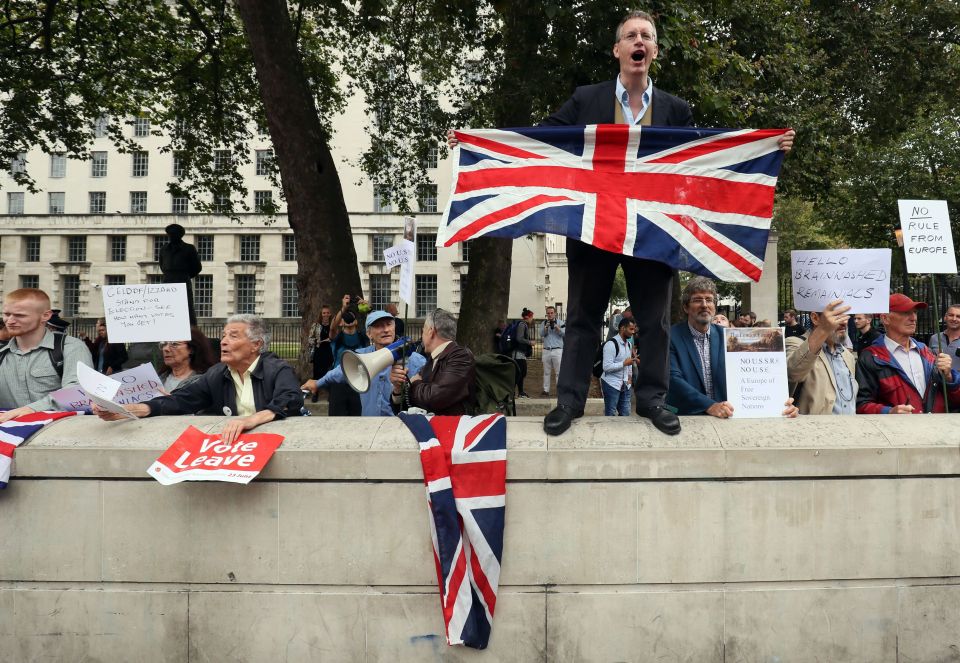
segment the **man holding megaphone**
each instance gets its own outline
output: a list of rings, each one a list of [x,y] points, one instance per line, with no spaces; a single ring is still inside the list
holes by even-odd
[[[318,389],[325,388],[332,384],[349,384],[360,393],[362,416],[392,416],[391,398],[392,386],[390,379],[391,368],[404,348],[389,347],[396,341],[395,317],[386,311],[378,310],[369,314],[366,320],[366,329],[372,345],[345,354],[339,365],[318,380],[308,380],[301,388],[316,393]],[[406,359],[406,365],[410,375],[417,375],[426,363],[426,358],[413,351]]]

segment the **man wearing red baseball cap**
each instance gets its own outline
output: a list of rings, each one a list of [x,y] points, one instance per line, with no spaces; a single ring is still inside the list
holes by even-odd
[[[960,407],[960,373],[952,369],[950,356],[943,353],[936,355],[925,345],[911,337],[916,332],[917,310],[928,308],[926,303],[914,301],[905,295],[897,293],[889,297],[889,313],[880,315],[886,331],[859,354],[856,373],[857,381],[860,385],[857,397],[857,414],[890,414],[946,412],[942,384],[946,382],[951,407]]]

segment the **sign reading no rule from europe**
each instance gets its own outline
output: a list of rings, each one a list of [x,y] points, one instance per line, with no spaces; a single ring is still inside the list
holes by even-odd
[[[958,273],[947,205],[945,200],[898,200],[904,251],[908,273],[930,273],[953,274]]]

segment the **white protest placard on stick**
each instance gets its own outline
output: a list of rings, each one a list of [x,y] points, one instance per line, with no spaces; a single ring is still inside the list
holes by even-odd
[[[727,399],[733,407],[733,418],[781,417],[789,394],[783,328],[724,328],[725,367],[727,384]]]
[[[393,248],[398,250],[407,258],[402,262],[394,263],[400,265],[399,294],[401,299],[408,304],[413,304],[414,282],[414,264],[416,248],[416,221],[414,217],[404,217],[404,236]]]
[[[791,269],[794,307],[802,311],[822,312],[830,302],[839,299],[851,307],[850,314],[863,313],[887,313],[889,304],[890,271],[892,254],[890,249],[850,249],[846,250],[803,250],[791,252]]]
[[[121,387],[121,383],[100,373],[81,362],[77,362],[77,374],[79,384],[92,401],[104,409],[122,415],[127,418],[136,419],[136,416],[126,411],[123,406],[113,401],[113,399]]]
[[[102,292],[106,323],[111,343],[175,341],[188,341],[191,337],[185,284],[181,283],[104,286]]]
[[[947,204],[945,200],[898,200],[898,204],[902,235],[908,273],[951,274],[958,273]]]

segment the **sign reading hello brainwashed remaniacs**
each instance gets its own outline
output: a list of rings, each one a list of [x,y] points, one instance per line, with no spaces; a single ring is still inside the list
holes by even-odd
[[[244,433],[230,444],[223,443],[219,434],[205,433],[190,425],[150,467],[147,472],[164,486],[186,481],[220,481],[247,484],[258,475],[284,440],[284,436],[270,433]]]
[[[116,404],[121,405],[146,402],[164,393],[162,383],[153,365],[149,363],[144,363],[139,366],[108,376],[103,376],[121,384],[109,400]],[[54,391],[49,395],[65,410],[78,411],[91,409],[92,399],[80,386],[73,386]]]
[[[727,387],[727,400],[733,406],[733,418],[781,417],[789,393],[783,328],[725,328],[724,333],[724,344]]]
[[[851,249],[847,250],[800,250],[791,252],[791,269],[794,305],[798,310],[805,311],[822,312],[831,301],[841,300],[852,309],[848,313],[884,313],[888,312],[891,257],[891,249]]]
[[[190,339],[190,325],[185,284],[180,283],[104,286],[102,292],[106,322],[110,343],[177,341],[186,341]]]
[[[945,200],[898,200],[898,204],[904,250],[908,273],[938,273],[953,274],[958,273],[947,204]]]

